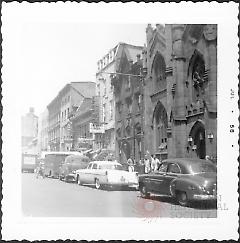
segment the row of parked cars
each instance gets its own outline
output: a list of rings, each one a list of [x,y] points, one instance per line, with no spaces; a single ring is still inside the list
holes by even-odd
[[[168,159],[164,160],[157,171],[146,174],[139,174],[136,172],[130,172],[121,164],[116,161],[91,161],[87,156],[81,155],[68,155],[65,159],[64,163],[59,167],[59,180],[76,182],[80,185],[93,185],[97,189],[103,189],[109,187],[132,187],[140,191],[141,196],[148,199],[153,194],[165,195],[174,198],[181,206],[187,206],[192,201],[207,201],[212,200],[216,201],[217,197],[217,167],[210,161],[199,159],[182,158]]]

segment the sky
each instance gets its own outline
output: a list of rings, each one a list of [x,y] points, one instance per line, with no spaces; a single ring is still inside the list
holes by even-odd
[[[52,99],[56,96],[58,91],[66,85],[64,84],[74,81],[95,81],[95,76],[97,69],[97,61],[103,57],[112,48],[120,41],[136,45],[143,45],[145,40],[145,25],[129,24],[97,24],[67,23],[39,23],[38,24],[28,23],[23,25],[20,37],[20,56],[18,68],[20,72],[20,82],[32,92],[26,94],[23,104],[24,110],[31,106],[35,107],[36,112],[41,112]],[[41,98],[44,92],[44,100]],[[38,92],[33,92],[38,89]]]
[[[79,16],[69,21],[70,11],[63,18],[54,19],[58,13],[57,9],[53,8],[49,10],[49,16],[41,16],[45,10],[41,8],[37,10],[31,7],[23,8],[18,7],[17,14],[25,18],[11,18],[14,13],[9,10],[11,16],[7,18],[9,23],[5,37],[9,39],[8,46],[10,53],[10,66],[14,66],[14,72],[15,76],[11,81],[14,79],[14,83],[20,85],[21,94],[18,100],[18,104],[21,104],[21,114],[27,113],[30,107],[34,107],[37,116],[44,111],[49,103],[57,96],[57,94],[67,83],[75,81],[95,81],[95,76],[97,69],[97,61],[107,54],[110,49],[114,47],[120,42],[125,42],[130,44],[143,46],[146,38],[145,31],[147,23],[119,23],[92,21],[87,22],[80,18],[82,12],[80,8],[78,12]],[[35,12],[36,16],[32,13]]]

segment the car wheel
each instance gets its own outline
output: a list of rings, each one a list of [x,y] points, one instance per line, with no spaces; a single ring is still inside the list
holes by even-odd
[[[182,206],[187,206],[188,204],[188,200],[186,192],[182,191],[178,191],[177,194],[176,193],[178,203]]]
[[[100,184],[99,179],[95,179],[95,187],[96,189],[100,189],[101,185]]]
[[[139,188],[141,196],[141,197],[145,198],[149,198],[150,194],[148,191],[146,186],[144,185],[140,185]]]
[[[78,176],[77,179],[77,183],[78,185],[82,185],[81,178],[80,180],[80,176]]]

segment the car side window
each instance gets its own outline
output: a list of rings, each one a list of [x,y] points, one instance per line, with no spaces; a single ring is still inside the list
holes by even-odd
[[[93,164],[92,169],[97,169],[97,164]]]
[[[167,163],[162,163],[164,164],[161,164],[158,171],[161,172],[167,172]]]
[[[173,164],[169,164],[168,171],[170,173],[174,173],[178,174],[181,173],[179,166],[177,164],[171,163]]]

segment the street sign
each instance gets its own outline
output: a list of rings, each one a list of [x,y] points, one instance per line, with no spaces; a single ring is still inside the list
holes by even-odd
[[[92,133],[104,133],[104,126],[102,125],[98,125],[91,123],[89,123],[89,132]]]

